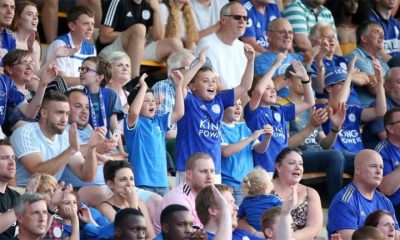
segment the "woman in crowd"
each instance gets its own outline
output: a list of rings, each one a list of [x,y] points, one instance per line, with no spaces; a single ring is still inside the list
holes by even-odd
[[[123,161],[108,161],[104,166],[104,178],[108,187],[109,187],[113,194],[108,200],[102,203],[98,206],[98,210],[111,221],[114,221],[115,215],[120,209],[128,208],[129,207],[137,209],[141,211],[145,217],[147,229],[146,232],[146,239],[153,238],[155,237],[154,229],[146,207],[145,203],[139,200],[137,191],[138,191],[135,187],[133,171],[129,162],[121,160]]]
[[[38,12],[36,4],[32,2],[28,1],[18,1],[15,6],[15,15],[12,22],[11,29],[14,33],[16,41],[16,48],[26,50],[30,52],[32,56],[33,66],[34,72],[37,72],[40,68],[40,64],[41,50],[38,32],[37,33],[37,29],[39,22]]]
[[[386,240],[394,240],[396,236],[395,223],[391,213],[390,213],[385,210],[378,210],[368,215],[368,216],[365,221],[364,225],[366,226],[370,226],[378,228],[384,235],[385,239]]]
[[[312,239],[318,236],[322,228],[323,222],[323,218],[321,202],[319,194],[313,189],[299,183],[303,175],[303,162],[300,149],[287,147],[282,150],[277,156],[275,166],[276,168],[273,181],[274,187],[274,193],[283,201],[289,200],[293,185],[297,192],[298,198],[294,208],[291,212],[293,220],[292,227],[294,232],[293,236],[295,240],[308,239]]]

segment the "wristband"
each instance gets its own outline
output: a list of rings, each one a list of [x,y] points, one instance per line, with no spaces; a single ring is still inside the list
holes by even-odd
[[[339,129],[334,129],[333,126],[330,130],[334,133],[338,133],[340,131],[340,127]]]
[[[58,211],[57,207],[56,209],[53,210],[55,211],[50,210],[50,209],[48,206],[47,209],[48,213],[52,215],[56,215]]]
[[[309,79],[307,80],[301,80],[301,83],[304,84],[310,83],[311,80]]]

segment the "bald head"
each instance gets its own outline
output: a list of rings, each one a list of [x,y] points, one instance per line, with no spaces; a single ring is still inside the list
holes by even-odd
[[[361,151],[356,155],[355,159],[354,182],[359,189],[361,191],[368,194],[372,193],[380,184],[382,180],[383,174],[383,162],[382,158],[375,150],[366,149]]]
[[[382,157],[374,150],[369,149],[365,149],[363,150],[362,150],[356,155],[354,164],[356,169],[362,166],[367,164],[369,162],[366,160],[375,159],[379,159],[382,163]]]

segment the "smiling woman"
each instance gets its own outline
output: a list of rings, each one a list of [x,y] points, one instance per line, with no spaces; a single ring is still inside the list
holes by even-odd
[[[32,53],[32,57],[34,64],[34,72],[38,71],[40,67],[40,57],[41,51],[39,38],[37,28],[39,21],[37,8],[35,4],[29,1],[21,1],[16,3],[15,10],[15,15],[11,25],[11,29],[14,33],[16,41],[16,48],[19,49],[27,50]]]

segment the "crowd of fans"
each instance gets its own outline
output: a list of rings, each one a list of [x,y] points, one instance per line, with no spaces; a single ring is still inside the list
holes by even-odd
[[[322,237],[339,240],[358,239],[400,239],[400,123],[400,22],[395,18],[400,0],[156,0],[77,0],[67,12],[68,33],[56,37],[59,1],[0,0],[0,239],[183,239],[285,239],[307,240]],[[327,236],[323,236],[323,211],[319,192],[300,182],[304,173],[325,172],[328,204]],[[156,82],[140,68],[143,60],[167,63],[166,79]],[[39,10],[46,40],[40,41],[38,32]],[[353,181],[343,186],[343,173],[351,175]],[[43,42],[50,43],[45,54],[41,47]],[[96,26],[99,36],[92,38]]]

